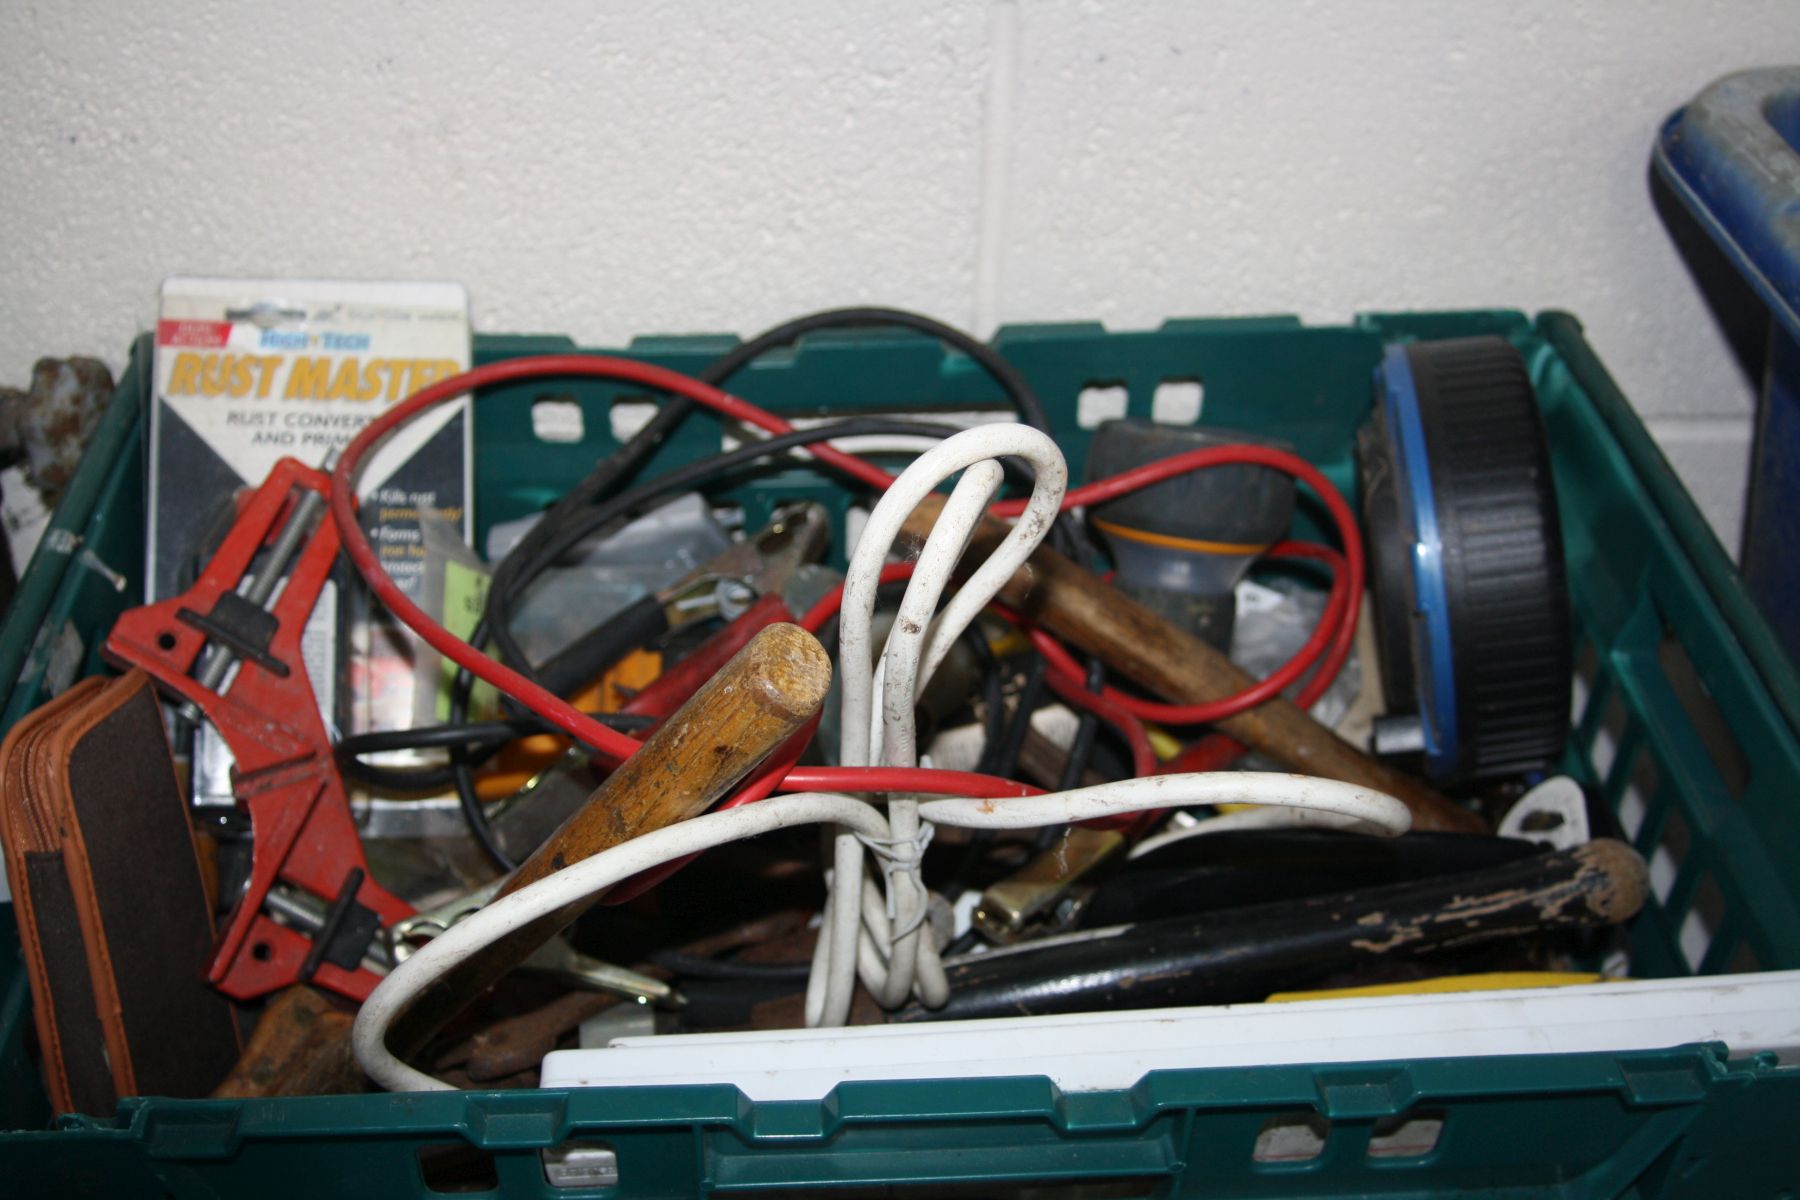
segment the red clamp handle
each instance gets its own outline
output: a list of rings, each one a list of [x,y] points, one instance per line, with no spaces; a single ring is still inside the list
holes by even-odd
[[[193,587],[176,597],[129,611],[119,618],[103,650],[110,661],[142,667],[169,694],[196,705],[217,728],[234,756],[233,789],[251,817],[253,848],[250,882],[229,918],[209,970],[209,981],[235,999],[248,1000],[301,981],[309,964],[316,984],[359,1001],[366,998],[381,977],[359,965],[346,967],[312,956],[313,938],[274,920],[263,910],[269,891],[278,880],[329,906],[338,899],[352,870],[363,872],[354,902],[374,912],[384,926],[413,914],[413,908],[371,881],[328,736],[301,655],[301,635],[339,553],[338,529],[327,514],[296,554],[282,590],[268,610],[276,625],[263,654],[242,658],[230,687],[217,691],[205,687],[192,675],[209,638],[193,620],[214,613],[222,597],[237,592],[256,555],[280,531],[303,490],[329,496],[329,476],[292,458],[282,458],[258,488]]]

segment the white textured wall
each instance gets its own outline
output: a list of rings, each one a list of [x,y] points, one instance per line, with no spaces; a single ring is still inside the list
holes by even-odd
[[[866,301],[916,306],[959,324],[1089,316],[1125,328],[1176,315],[1289,311],[1331,322],[1368,308],[1494,306],[1573,309],[1735,551],[1751,398],[1651,208],[1644,177],[1658,122],[1717,74],[1800,54],[1800,5],[1788,0],[1733,4],[1409,3],[796,2],[488,5],[400,3],[112,3],[11,4],[0,49],[0,282],[0,379],[22,381],[37,355],[82,352],[113,360],[152,318],[158,280],[175,272],[450,277],[469,284],[481,329],[567,332],[595,344],[653,331],[748,330],[811,307]]]

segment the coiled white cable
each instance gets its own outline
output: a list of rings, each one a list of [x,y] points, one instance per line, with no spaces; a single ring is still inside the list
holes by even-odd
[[[925,571],[926,585],[908,587],[898,611],[872,688],[880,697],[880,758],[883,765],[909,767],[917,764],[915,701],[925,682],[920,661],[940,593],[1004,477],[997,460],[986,459],[965,469],[917,560],[914,578]],[[911,851],[905,860],[888,859],[897,869],[889,871],[892,930],[872,928],[866,887],[864,906],[865,943],[873,936],[879,953],[858,955],[859,974],[882,1006],[893,1008],[905,1002],[917,981],[920,1000],[934,1008],[948,1000],[948,987],[938,966],[936,944],[923,928],[928,895],[919,877],[919,861],[928,831],[920,826],[917,800],[901,794],[889,799],[888,811],[892,845],[883,852]]]
[[[840,614],[841,764],[914,767],[917,761],[915,701],[954,641],[1042,541],[1056,515],[1067,483],[1066,463],[1051,438],[1028,426],[1001,423],[952,435],[904,470],[873,510],[849,562]],[[915,992],[927,1006],[939,1006],[949,998],[935,944],[923,925],[928,895],[918,875],[926,830],[919,825],[917,799],[897,794],[888,798],[889,838],[881,844],[888,890],[885,908],[866,907],[860,861],[846,872],[845,833],[838,836],[821,941],[809,982],[806,1018],[810,1025],[838,1025],[847,1020],[857,974],[882,1006],[897,1007]],[[877,668],[872,663],[872,621],[881,566],[906,519],[932,489],[962,471],[919,557]],[[938,615],[931,617],[1000,482],[1002,456],[1022,457],[1035,471],[1034,489],[1019,521]],[[852,913],[862,926],[854,956],[844,954]]]
[[[408,958],[378,986],[360,1011],[352,1037],[359,1064],[388,1089],[440,1089],[449,1086],[399,1061],[386,1049],[386,1035],[396,1017],[456,965],[510,932],[664,862],[780,828],[813,822],[832,826],[829,892],[805,998],[808,1025],[841,1025],[847,1020],[857,977],[887,1007],[915,995],[928,1006],[942,1005],[949,989],[935,944],[923,924],[927,895],[918,874],[924,840],[932,823],[994,829],[1055,825],[1148,809],[1224,803],[1250,803],[1309,811],[1383,833],[1402,834],[1411,822],[1399,800],[1361,787],[1303,776],[1227,773],[1139,778],[1050,795],[1003,800],[890,796],[886,815],[866,799],[816,793],[776,796],[753,805],[712,813],[647,834],[570,866],[476,912]],[[954,641],[1046,536],[1067,486],[1066,465],[1052,440],[1021,425],[989,425],[958,434],[933,447],[898,478],[872,512],[847,573],[840,618],[841,762],[847,766],[916,766],[914,704]],[[923,549],[877,669],[871,628],[880,568],[905,519],[937,484],[963,471]],[[930,618],[999,482],[1001,456],[1023,457],[1037,473],[1033,493],[1016,525],[935,618]],[[886,892],[864,877],[865,847],[883,861]]]
[[[801,824],[827,823],[879,842],[892,836],[886,817],[868,801],[834,794],[801,793],[775,796],[755,804],[711,813],[646,834],[565,868],[473,913],[408,957],[377,986],[358,1014],[351,1038],[359,1065],[379,1085],[394,1090],[443,1090],[451,1086],[398,1060],[386,1047],[386,1036],[395,1019],[431,986],[464,961],[513,931],[662,863],[734,841]],[[1354,815],[1387,834],[1404,833],[1410,823],[1406,808],[1392,797],[1353,785],[1303,776],[1228,772],[1135,779],[1051,795],[1001,800],[954,798],[920,801],[922,820],[974,828],[1017,828],[1070,822],[1143,809],[1240,802],[1283,806]],[[855,918],[861,907],[860,898],[850,909]],[[886,913],[877,896],[872,907]],[[870,950],[881,949],[872,937]]]

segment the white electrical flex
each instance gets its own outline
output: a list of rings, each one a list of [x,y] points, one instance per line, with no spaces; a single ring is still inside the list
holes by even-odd
[[[933,825],[1004,829],[1051,826],[1151,809],[1242,803],[1301,810],[1389,836],[1406,832],[1411,820],[1400,800],[1359,786],[1297,775],[1224,772],[1141,778],[1046,795],[998,800],[891,795],[885,799],[814,793],[782,795],[654,830],[568,867],[478,910],[412,954],[378,985],[358,1014],[352,1038],[358,1062],[374,1081],[392,1090],[437,1090],[449,1085],[398,1060],[385,1045],[392,1022],[445,974],[498,939],[655,866],[727,843],[802,824],[821,824],[829,829],[829,891],[807,992],[806,1021],[815,1026],[844,1025],[858,976],[877,1000],[892,1008],[914,997],[927,1006],[942,1005],[949,992],[937,945],[924,919],[927,895],[919,874],[920,855]],[[926,453],[895,481],[869,518],[847,573],[841,614],[842,764],[914,767],[917,759],[914,702],[956,639],[1043,539],[1059,507],[1068,474],[1061,454],[1047,436],[1020,425],[992,425],[953,436]],[[962,473],[924,547],[877,667],[871,630],[879,571],[908,514],[941,482]],[[1000,481],[999,457],[1023,458],[1036,472],[1033,494],[1013,530],[941,609],[937,605]],[[864,871],[870,853],[880,870]]]
[[[491,943],[562,908],[596,896],[622,880],[666,862],[732,842],[803,824],[834,824],[878,842],[892,836],[887,819],[876,806],[864,800],[836,794],[800,793],[774,796],[755,804],[711,813],[648,833],[562,869],[469,915],[413,953],[378,985],[358,1014],[352,1037],[358,1062],[375,1082],[392,1090],[444,1090],[451,1086],[403,1063],[386,1048],[386,1035],[395,1018],[444,975]],[[1063,823],[1140,810],[1229,803],[1248,803],[1355,811],[1387,833],[1397,835],[1409,828],[1409,814],[1398,799],[1354,785],[1302,776],[1235,772],[1153,777],[1022,799],[994,800],[958,797],[921,802],[921,820],[975,828],[1017,828]]]
[[[840,613],[841,763],[846,766],[916,766],[915,703],[954,641],[1046,537],[1067,486],[1067,465],[1053,441],[1040,431],[1015,423],[980,427],[952,436],[919,457],[895,480],[871,513],[849,562]],[[835,834],[829,895],[807,993],[807,1025],[843,1025],[848,1018],[856,976],[883,1007],[897,1007],[914,994],[929,1007],[941,1006],[949,996],[936,945],[925,925],[927,894],[920,878],[920,862],[930,826],[921,826],[917,799],[896,793],[887,799],[889,835],[877,841],[846,830]],[[961,472],[919,557],[876,669],[872,630],[880,571],[907,517],[936,487]],[[1003,477],[1000,457],[1022,458],[1035,473],[1033,492],[1019,521],[935,618],[939,601]],[[863,848],[875,853],[885,878],[885,896],[863,885]]]

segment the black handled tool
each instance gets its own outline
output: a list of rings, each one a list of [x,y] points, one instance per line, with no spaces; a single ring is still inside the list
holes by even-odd
[[[1638,912],[1648,889],[1643,860],[1625,843],[1602,838],[1570,851],[1546,853],[1463,874],[1321,897],[1087,931],[998,949],[946,963],[952,998],[935,1012],[915,1005],[892,1015],[889,1020],[917,1021],[1260,1001],[1274,991],[1306,984],[1358,964],[1405,958],[1554,929],[1619,924]]]
[[[829,531],[829,520],[820,504],[805,502],[780,509],[767,526],[668,586],[642,598],[558,652],[535,671],[539,683],[558,695],[571,695],[631,651],[648,644],[679,625],[710,615],[734,620],[761,596],[778,591],[799,564],[815,560],[823,550]]]

